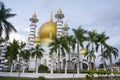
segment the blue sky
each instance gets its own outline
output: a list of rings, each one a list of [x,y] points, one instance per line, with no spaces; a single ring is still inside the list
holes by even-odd
[[[52,14],[56,14],[58,9],[62,9],[65,16],[66,17],[62,20],[66,22],[67,22],[70,28],[76,28],[82,25],[84,29],[88,30],[92,30],[96,29],[99,32],[103,32],[104,30],[109,37],[110,35],[110,39],[108,41],[109,44],[118,48],[120,52],[120,0],[0,0],[4,2],[7,8],[11,8],[12,9],[12,13],[16,13],[18,15],[10,20],[15,27],[18,31],[18,33],[12,33],[11,36],[11,41],[13,38],[26,41],[27,38],[29,34],[29,27],[30,23],[29,19],[35,11],[37,15],[39,20],[39,21],[37,24],[37,31],[39,28],[44,22],[49,21],[51,11],[54,13]],[[55,22],[55,19],[54,20]],[[70,31],[71,33],[71,30]]]

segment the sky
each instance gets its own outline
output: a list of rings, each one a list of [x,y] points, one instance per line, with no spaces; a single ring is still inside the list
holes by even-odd
[[[6,8],[10,8],[12,9],[11,13],[14,13],[18,15],[8,20],[14,25],[18,32],[16,33],[12,33],[10,39],[11,40],[16,39],[22,41],[26,41],[30,33],[30,29],[29,25],[31,24],[29,20],[29,18],[31,18],[33,13],[35,12],[36,13],[39,20],[39,21],[37,24],[37,29],[35,30],[38,30],[42,24],[48,21],[49,21],[51,12],[52,12],[54,16],[56,14],[58,9],[62,9],[63,13],[65,16],[66,17],[62,20],[66,22],[67,22],[70,28],[70,33],[72,32],[72,28],[78,28],[81,24],[82,28],[83,28],[87,30],[98,30],[96,31],[100,33],[102,32],[106,32],[106,35],[110,37],[110,38],[107,42],[111,45],[118,48],[120,52],[120,0],[0,0],[3,1],[6,6]],[[54,20],[55,21],[56,21],[55,17]]]

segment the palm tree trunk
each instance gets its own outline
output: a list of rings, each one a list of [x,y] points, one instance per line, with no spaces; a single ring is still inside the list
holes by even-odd
[[[106,69],[105,64],[106,66],[105,62],[106,64],[104,55],[102,45],[101,43],[101,51],[103,59],[103,67],[105,71]]]
[[[70,55],[69,53],[69,57],[68,66],[68,70],[70,70]]]
[[[37,71],[37,57],[36,55],[35,66],[35,71]]]
[[[78,58],[78,69],[81,70],[83,68],[80,68],[80,61],[79,63],[80,58],[79,47],[79,42],[77,42],[77,46]]]
[[[93,68],[95,71],[95,61],[94,50],[94,46],[92,42],[92,49],[93,59],[94,65],[93,63]]]
[[[12,61],[13,61],[10,57],[9,62],[9,70],[11,70],[12,65]]]
[[[110,63],[110,67],[112,71],[112,57],[111,52],[109,56],[110,58],[109,57]]]
[[[68,70],[70,70],[70,52],[69,52]],[[70,45],[69,45],[69,48],[70,48]],[[70,43],[69,43],[70,44]]]
[[[0,24],[0,38],[2,38],[2,26]]]
[[[61,54],[60,56],[60,47],[58,50],[58,65],[57,63],[58,67],[59,73],[61,69],[60,58]]]

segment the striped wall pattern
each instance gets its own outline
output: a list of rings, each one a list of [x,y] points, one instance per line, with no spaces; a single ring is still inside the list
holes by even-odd
[[[62,35],[62,31],[63,33],[62,29],[63,31],[63,23],[62,19],[64,18],[64,14],[56,14],[55,16],[57,20],[56,25],[57,23],[57,37],[61,37]]]
[[[29,46],[32,47],[33,47],[34,43],[35,34],[36,24],[34,23],[33,22],[30,26],[30,41]]]
[[[4,67],[5,53],[6,55],[7,47],[7,41],[2,45],[0,45],[0,71],[2,71]]]

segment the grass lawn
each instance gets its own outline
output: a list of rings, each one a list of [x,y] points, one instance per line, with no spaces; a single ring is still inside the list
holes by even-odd
[[[0,77],[0,80],[32,80],[29,78],[20,78],[20,79],[16,77]]]
[[[20,78],[20,79],[16,77],[0,77],[0,80],[44,80],[45,79],[39,79],[37,77],[36,79],[34,78],[35,79],[25,78]],[[93,80],[105,80],[103,79],[108,80],[108,79],[111,80],[116,80],[120,79],[120,77],[108,77],[110,78],[106,77],[100,77],[102,78],[99,77],[97,78],[93,78]],[[74,79],[72,78],[67,78],[69,79],[63,78],[65,79],[60,78],[62,79],[46,79],[45,80],[73,80]],[[81,78],[75,78],[74,80],[89,80],[91,79]]]

